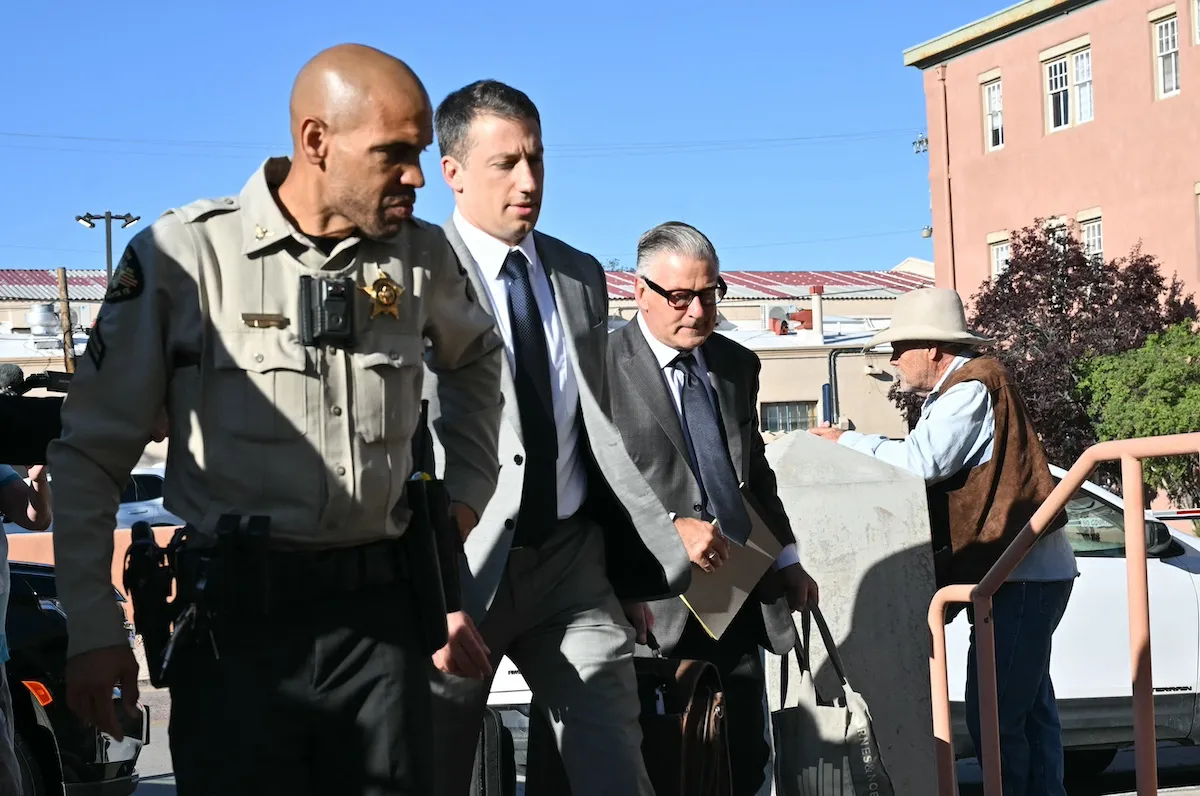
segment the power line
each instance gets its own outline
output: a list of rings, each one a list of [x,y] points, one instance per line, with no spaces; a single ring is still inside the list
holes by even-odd
[[[12,249],[42,251],[66,252],[92,254],[96,255],[103,254],[103,250],[72,248],[66,248],[35,245],[0,244],[0,249]]]
[[[835,242],[915,234],[914,230],[907,229],[885,232],[866,233],[854,235],[781,242],[730,245],[726,246],[717,246],[718,254],[732,250],[743,250],[764,248],[781,247],[819,243]],[[598,259],[607,258],[617,258],[629,256],[636,256],[636,252],[625,252],[616,254],[594,254]]]
[[[895,128],[887,130],[861,131],[800,136],[631,143],[568,143],[547,145],[547,156],[556,159],[582,159],[671,154],[696,154],[759,150],[834,143],[856,143],[912,134],[912,128]],[[12,131],[0,131],[0,138],[4,137],[30,141],[117,144],[133,146],[182,147],[215,150],[243,150],[245,154],[219,151],[150,151],[143,149],[84,148],[49,144],[10,144],[5,148],[44,151],[140,156],[201,157],[241,159],[251,156],[251,152],[284,151],[286,147],[264,143],[132,138],[88,136],[73,136]]]
[[[24,138],[29,139],[45,139],[71,141],[179,146],[191,146],[229,148],[275,148],[276,144],[261,143],[206,141],[184,140],[154,139],[139,139],[107,137],[64,135],[7,131],[0,131],[0,137]]]

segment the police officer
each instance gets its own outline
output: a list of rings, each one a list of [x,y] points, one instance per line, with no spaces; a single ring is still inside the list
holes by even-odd
[[[318,54],[298,75],[291,99],[292,158],[268,159],[236,197],[198,201],[168,213],[132,240],[119,263],[62,412],[63,435],[48,452],[57,496],[55,538],[58,590],[68,618],[67,699],[81,718],[121,738],[120,717],[136,701],[138,671],[110,585],[114,516],[121,490],[165,406],[170,423],[166,504],[189,524],[187,549],[206,556],[201,575],[178,575],[178,603],[199,607],[173,651],[167,671],[172,700],[170,743],[179,793],[425,794],[429,787],[428,637],[423,637],[403,534],[409,529],[404,484],[412,472],[412,437],[418,426],[424,360],[440,377],[446,456],[445,481],[461,531],[469,530],[496,487],[501,347],[490,316],[482,310],[440,228],[412,218],[415,191],[425,184],[418,158],[432,140],[432,108],[421,81],[399,60],[363,45],[340,45]]]

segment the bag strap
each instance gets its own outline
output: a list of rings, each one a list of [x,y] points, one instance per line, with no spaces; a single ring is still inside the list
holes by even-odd
[[[782,657],[780,677],[780,707],[785,704],[788,686],[790,655],[793,651],[796,655],[802,678],[807,673],[811,691],[816,695],[815,678],[811,670],[810,640],[811,630],[811,618],[815,615],[819,633],[827,652],[827,656],[837,675],[844,691],[850,689],[844,666],[832,636],[819,608],[813,606],[804,610],[796,644],[791,651],[785,653]]]
[[[809,676],[808,681],[813,684],[807,645],[803,636],[797,631],[797,642],[790,651],[784,653],[781,660],[780,683],[780,707],[782,708],[786,700],[788,685],[790,665],[790,656],[794,653],[796,657],[801,676],[802,683],[806,672]],[[815,684],[813,690],[815,694]]]
[[[845,668],[832,636],[819,608],[813,606],[802,614],[802,632],[805,648],[809,650],[810,624],[810,617],[815,617],[819,633],[825,646],[828,658],[844,689],[848,688],[849,684],[845,672]]]

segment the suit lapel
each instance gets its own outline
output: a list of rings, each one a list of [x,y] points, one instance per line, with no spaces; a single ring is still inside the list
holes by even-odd
[[[686,461],[690,461],[690,455],[679,416],[656,358],[640,329],[636,317],[625,325],[623,356],[627,370],[627,375],[643,398],[651,414]]]
[[[489,315],[495,317],[489,291],[484,283],[479,268],[451,218],[443,226],[448,241],[455,252],[481,305]],[[513,428],[519,440],[524,444],[519,412],[515,410],[518,405],[509,358],[506,352],[502,359],[502,392],[506,407],[510,407],[514,410],[504,412],[504,416]]]
[[[563,329],[569,359],[581,389],[588,380],[579,353],[577,343],[589,334],[591,315],[585,287],[568,257],[558,257],[544,245],[542,236],[534,231],[534,241],[539,260],[549,279],[560,324]]]
[[[741,437],[741,430],[736,409],[737,403],[737,384],[725,374],[725,361],[715,349],[706,342],[702,348],[708,371],[709,380],[716,393],[720,407],[721,418],[727,441],[729,455],[739,481],[745,481],[743,469],[743,441]]]

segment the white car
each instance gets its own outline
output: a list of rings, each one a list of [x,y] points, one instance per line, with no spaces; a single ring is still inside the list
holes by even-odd
[[[1134,742],[1123,504],[1120,497],[1087,481],[1066,506],[1068,524],[1062,531],[1068,534],[1080,570],[1065,613],[1053,639],[1051,670],[1062,727],[1068,773],[1078,777],[1101,772],[1111,763],[1118,749]],[[1152,668],[1157,740],[1191,743],[1200,739],[1200,718],[1197,714],[1198,668],[1200,661],[1200,539],[1174,529],[1146,513]],[[966,728],[963,706],[970,627],[964,611],[947,628],[948,669],[956,753],[961,757],[973,755],[973,746]],[[1051,467],[1057,480],[1066,473],[1061,468]]]
[[[122,494],[116,516],[114,528],[130,528],[135,522],[144,520],[152,526],[179,526],[185,523],[163,507],[163,485],[165,470],[164,466],[135,467]],[[26,529],[13,522],[4,522],[4,533],[29,533]],[[48,531],[54,530],[52,522]],[[52,478],[49,479],[53,488]]]
[[[132,472],[130,480],[122,494],[117,513],[117,528],[130,528],[136,521],[147,521],[152,527],[161,526],[183,526],[184,521],[164,508],[163,503],[163,490],[165,467],[161,466],[135,468]]]

